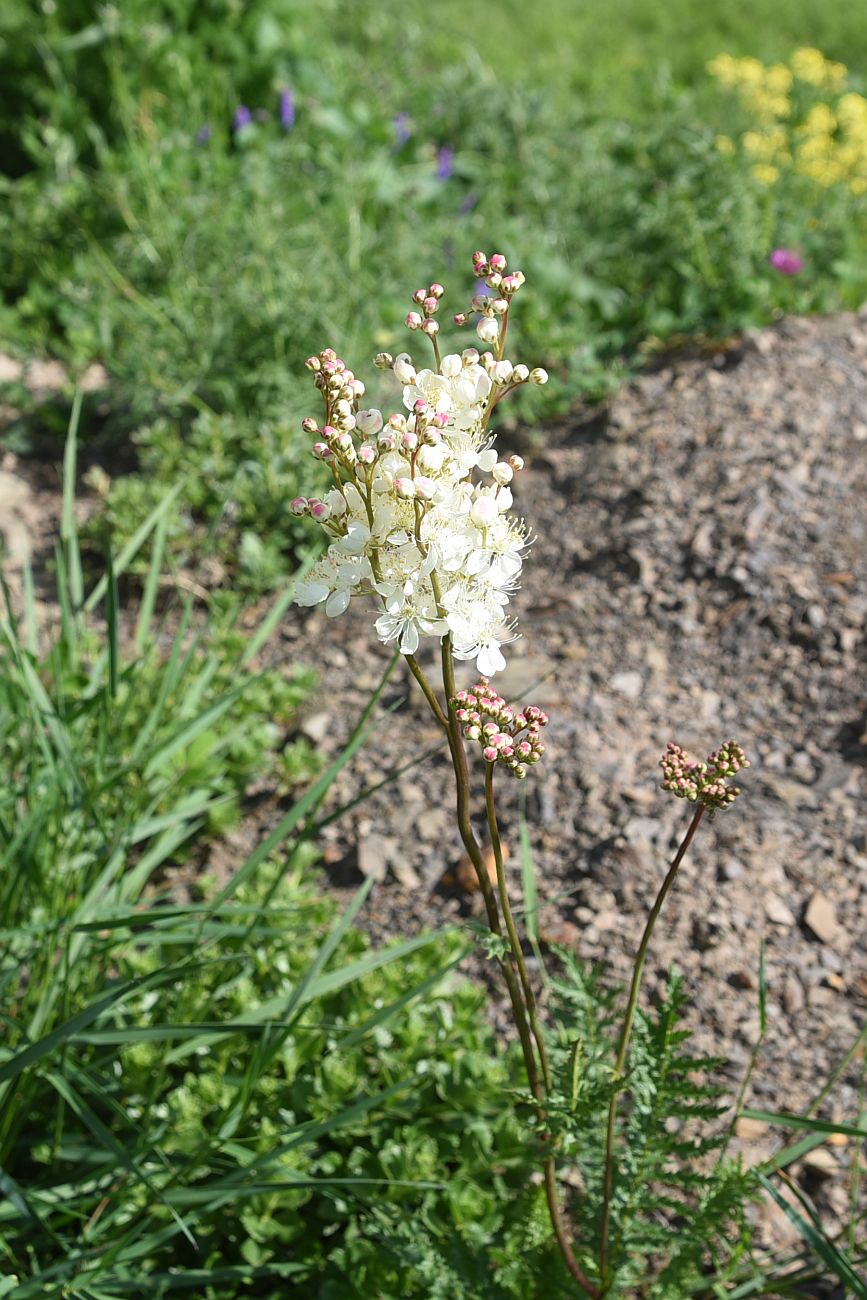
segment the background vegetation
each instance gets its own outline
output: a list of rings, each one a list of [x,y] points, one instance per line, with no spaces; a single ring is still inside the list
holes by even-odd
[[[434,275],[449,287],[451,311],[468,301],[467,256],[475,246],[497,245],[534,277],[535,293],[521,320],[526,352],[548,366],[554,382],[515,410],[524,417],[559,411],[576,398],[598,398],[647,355],[691,338],[716,341],[785,309],[811,311],[861,303],[867,291],[864,196],[790,182],[770,188],[757,181],[743,158],[722,155],[715,138],[750,123],[735,99],[706,74],[705,62],[722,51],[785,60],[796,44],[812,44],[849,65],[855,90],[867,69],[867,35],[854,7],[782,1],[698,14],[689,3],[553,4],[535,16],[508,2],[488,17],[446,0],[431,23],[419,2],[375,7],[273,0],[251,3],[46,4],[38,21],[27,0],[11,0],[0,19],[0,139],[4,159],[0,328],[20,356],[58,355],[74,378],[99,359],[111,378],[88,434],[100,431],[109,480],[130,463],[116,452],[132,435],[143,473],[97,486],[108,495],[105,528],[128,537],[170,484],[183,483],[170,533],[181,556],[208,538],[247,586],[273,586],[301,539],[284,506],[299,490],[300,418],[310,407],[303,358],[333,340],[358,364],[379,348],[402,349],[407,286]],[[66,418],[13,386],[8,397],[23,413],[5,441],[20,450],[62,437]],[[802,276],[787,279],[767,263],[776,245],[797,247],[807,262]],[[293,106],[280,117],[279,95],[288,90]]]

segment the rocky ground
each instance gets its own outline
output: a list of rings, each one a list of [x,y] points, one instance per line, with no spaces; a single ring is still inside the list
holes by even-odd
[[[689,808],[659,789],[659,758],[669,738],[701,756],[731,736],[753,760],[736,806],[702,829],[656,932],[647,971],[646,992],[657,990],[672,964],[683,972],[689,994],[689,1021],[701,1050],[725,1057],[734,1089],[759,1039],[758,976],[760,943],[765,941],[768,1025],[748,1099],[757,1108],[803,1110],[842,1060],[867,1023],[867,349],[867,313],[820,320],[788,320],[714,357],[674,361],[626,386],[606,409],[582,412],[532,441],[517,432],[502,444],[528,456],[514,495],[536,537],[514,605],[522,633],[497,684],[502,693],[542,705],[551,714],[546,758],[522,786],[501,779],[501,819],[518,885],[519,789],[523,789],[541,904],[541,935],[602,963],[608,980],[622,981],[665,866],[689,819]],[[365,921],[377,941],[464,919],[479,911],[479,896],[468,889],[453,819],[450,769],[426,707],[403,670],[388,686],[375,735],[338,780],[331,806],[349,801],[388,772],[422,760],[323,831],[322,849],[331,887],[342,892],[370,873],[378,880]],[[387,661],[366,609],[357,607],[336,622],[315,611],[292,611],[272,654],[319,665],[322,682],[301,727],[328,755],[340,750]],[[846,1215],[848,1149],[828,1145],[801,1171],[831,1224]],[[0,520],[14,546],[23,547],[20,471],[7,464],[0,478]],[[864,1063],[856,1057],[843,1071],[823,1113],[857,1121]],[[742,1121],[740,1137],[749,1158],[764,1158],[780,1144],[780,1134],[757,1121]],[[769,1239],[783,1239],[787,1221],[769,1210]],[[47,514],[37,489],[37,517]]]

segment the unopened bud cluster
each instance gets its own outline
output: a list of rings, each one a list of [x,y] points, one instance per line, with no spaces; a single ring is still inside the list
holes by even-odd
[[[518,710],[510,706],[490,685],[486,678],[482,678],[472,689],[459,691],[451,702],[466,738],[479,744],[487,763],[503,763],[519,780],[526,776],[528,767],[538,762],[546,749],[540,738],[541,728],[548,724],[548,715],[538,707],[530,705]]]
[[[547,383],[549,374],[541,367],[529,368],[524,365],[514,365],[503,356],[506,326],[513,298],[526,281],[522,271],[507,272],[507,259],[502,253],[495,253],[489,257],[481,250],[473,254],[473,271],[478,281],[482,281],[489,292],[476,294],[472,299],[469,308],[454,315],[454,321],[459,326],[466,326],[471,316],[477,315],[476,332],[482,342],[494,348],[494,353],[489,353],[481,359],[494,383],[514,387],[527,382],[539,385]]]
[[[732,740],[707,757],[705,762],[692,761],[680,746],[670,742],[661,760],[663,771],[662,788],[695,803],[701,803],[710,813],[729,807],[741,792],[738,787],[727,785],[727,780],[750,765],[741,746]]]

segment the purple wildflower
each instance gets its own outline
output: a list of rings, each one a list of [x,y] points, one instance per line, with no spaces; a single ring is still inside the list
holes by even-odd
[[[436,173],[437,179],[444,182],[450,179],[453,172],[454,150],[450,145],[444,145],[438,150],[437,157],[437,169]]]
[[[196,146],[203,147],[209,143],[212,135],[212,131],[209,124],[203,124],[197,131],[194,138]]]
[[[409,114],[405,112],[399,112],[394,115],[393,122],[393,126],[395,142],[395,148],[400,149],[410,138],[412,134],[411,120]]]
[[[287,87],[280,92],[279,99],[279,119],[281,128],[285,131],[291,130],[295,124],[296,118],[296,109],[294,95],[291,88]]]
[[[799,274],[804,268],[804,260],[796,250],[785,248],[777,248],[772,251],[768,259],[771,266],[783,275],[792,276]]]
[[[252,123],[252,114],[249,108],[243,105],[239,105],[236,109],[233,116],[232,125],[233,131],[237,133],[241,131]]]

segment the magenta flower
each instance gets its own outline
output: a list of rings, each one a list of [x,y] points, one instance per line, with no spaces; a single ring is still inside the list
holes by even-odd
[[[235,110],[232,121],[233,131],[237,133],[241,131],[252,123],[253,117],[249,108],[244,105],[239,105]]]
[[[796,250],[785,248],[777,248],[772,251],[768,259],[771,266],[783,275],[792,276],[799,274],[804,268],[804,260]]]

